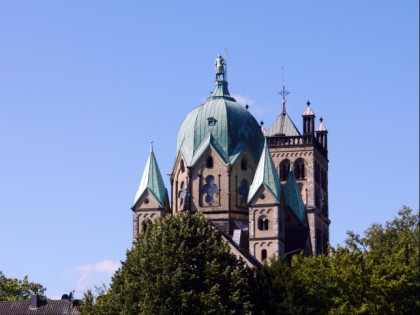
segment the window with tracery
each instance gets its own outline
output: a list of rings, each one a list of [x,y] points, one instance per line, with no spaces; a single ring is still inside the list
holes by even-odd
[[[210,175],[206,177],[206,183],[203,187],[203,191],[205,195],[205,202],[210,205],[212,205],[216,200],[216,196],[219,190],[218,189],[217,185],[215,184],[215,180],[214,176]]]

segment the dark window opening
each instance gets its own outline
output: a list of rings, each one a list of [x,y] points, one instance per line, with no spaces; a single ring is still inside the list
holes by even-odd
[[[145,233],[147,229],[149,221],[148,223],[148,221],[144,221],[142,224],[142,230],[141,228],[142,233]]]
[[[258,220],[258,229],[262,231],[270,229],[269,228],[269,221],[265,216],[261,216]]]
[[[213,168],[213,166],[214,162],[212,157],[210,156],[209,156],[206,161],[206,168]]]
[[[247,170],[247,161],[244,159],[242,159],[241,162],[241,169],[243,170]]]
[[[267,250],[265,249],[264,248],[261,252],[261,261],[265,261],[267,258]]]
[[[287,158],[286,160],[283,160],[280,165],[280,180],[282,181],[286,181],[287,179],[290,168],[290,162]]]
[[[305,164],[303,159],[299,159],[295,161],[294,166],[294,174],[297,180],[298,179],[304,179],[305,177]]]

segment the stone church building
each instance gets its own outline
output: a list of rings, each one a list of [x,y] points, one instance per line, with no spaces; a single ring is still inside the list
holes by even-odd
[[[328,167],[327,132],[321,117],[319,124],[315,128],[315,115],[308,101],[302,115],[302,133],[296,126],[286,111],[286,96],[288,92],[283,88],[283,108],[273,125],[267,130],[257,122],[246,106],[239,105],[229,92],[224,59],[219,55],[215,61],[216,71],[215,88],[205,102],[187,114],[178,131],[175,160],[170,178],[170,199],[152,148],[133,202],[133,238],[144,230],[148,223],[159,217],[180,212],[201,213],[221,231],[234,254],[241,257],[251,266],[272,256],[288,255],[304,251],[306,255],[325,253],[329,237]]]

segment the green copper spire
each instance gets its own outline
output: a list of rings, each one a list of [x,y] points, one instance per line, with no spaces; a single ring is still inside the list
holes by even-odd
[[[281,194],[281,190],[280,181],[272,159],[267,146],[267,142],[265,139],[265,144],[259,162],[249,193],[248,198],[248,204],[258,191],[262,185],[271,192],[278,203],[280,203]]]
[[[168,198],[167,191],[164,184],[153,150],[153,146],[151,145],[150,153],[143,174],[140,184],[136,192],[132,207],[134,207],[145,191],[148,190],[154,197],[157,201],[161,207],[166,207]]]
[[[300,222],[305,223],[305,213],[306,209],[301,196],[300,190],[297,184],[294,174],[292,166],[291,167],[288,176],[285,188],[285,203],[293,212],[299,220]]]

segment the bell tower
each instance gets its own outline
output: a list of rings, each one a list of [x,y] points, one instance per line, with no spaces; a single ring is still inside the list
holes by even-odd
[[[267,132],[267,139],[270,152],[279,175],[280,181],[284,188],[286,184],[290,167],[293,165],[293,171],[296,182],[299,188],[306,211],[309,228],[310,243],[311,251],[315,255],[323,253],[326,251],[329,240],[329,226],[328,181],[328,160],[327,137],[327,130],[321,119],[320,124],[315,128],[315,115],[311,108],[311,104],[308,100],[305,110],[302,114],[303,130],[303,134],[300,133],[288,115],[285,107],[286,101],[285,97],[286,93],[282,92],[283,100],[283,109],[279,116]]]

